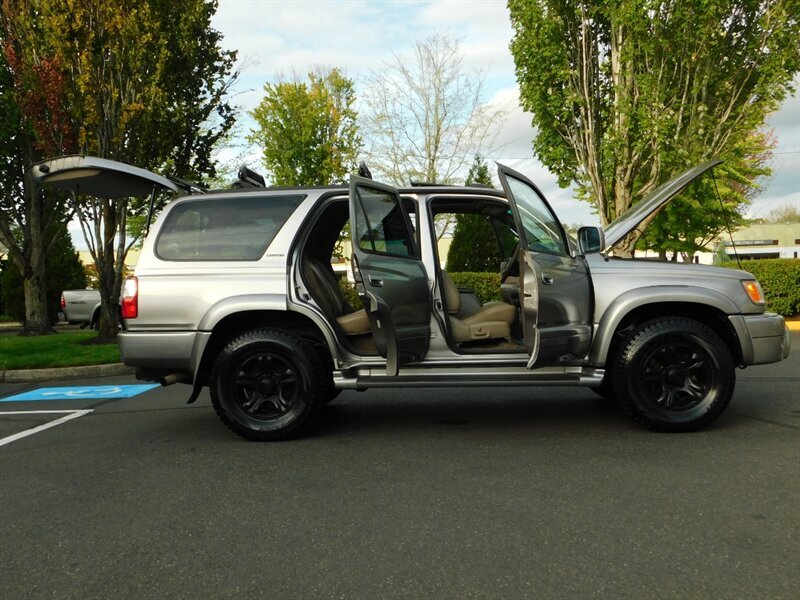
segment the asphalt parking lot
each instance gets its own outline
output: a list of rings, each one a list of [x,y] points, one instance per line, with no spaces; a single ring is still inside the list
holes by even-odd
[[[697,434],[667,435],[643,431],[587,389],[474,389],[345,392],[328,407],[311,437],[277,444],[248,443],[231,434],[216,418],[206,392],[196,404],[187,406],[188,386],[156,388],[123,400],[87,398],[0,403],[0,441],[74,413],[27,412],[92,410],[0,447],[0,598],[255,597],[284,598],[797,598],[800,582],[800,334],[793,334],[793,353],[787,362],[738,372],[737,390],[731,407],[713,427]],[[112,386],[138,383],[131,376],[82,381],[0,385],[0,398],[48,386]]]

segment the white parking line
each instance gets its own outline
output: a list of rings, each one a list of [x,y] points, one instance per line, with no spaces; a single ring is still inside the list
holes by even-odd
[[[82,410],[50,410],[28,411],[4,411],[0,412],[0,418],[4,415],[18,415],[41,414],[65,414],[65,416],[50,422],[41,425],[12,435],[4,438],[0,439],[0,446],[5,445],[17,440],[34,434],[39,432],[93,412],[93,409],[84,409]]]

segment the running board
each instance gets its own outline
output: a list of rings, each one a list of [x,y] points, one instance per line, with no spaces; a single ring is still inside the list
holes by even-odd
[[[551,373],[495,374],[478,375],[474,374],[455,375],[445,374],[414,375],[402,374],[396,376],[374,375],[355,377],[347,377],[341,373],[334,373],[334,384],[337,389],[349,389],[362,390],[373,388],[428,387],[436,388],[451,387],[512,387],[535,386],[599,386],[603,381],[604,369],[593,369],[582,373]]]

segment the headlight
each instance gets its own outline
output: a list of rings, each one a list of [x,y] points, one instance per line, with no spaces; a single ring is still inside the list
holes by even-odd
[[[757,280],[743,280],[741,283],[750,300],[757,305],[764,305],[764,295],[760,285]]]

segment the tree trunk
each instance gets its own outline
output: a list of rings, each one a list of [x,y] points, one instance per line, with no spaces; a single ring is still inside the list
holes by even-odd
[[[26,312],[23,335],[43,335],[54,333],[47,314],[46,266],[45,262],[46,248],[48,241],[45,234],[50,220],[46,212],[48,205],[40,194],[33,193],[29,202],[26,218],[27,247],[22,249],[26,260],[23,265],[17,265],[23,275],[23,286]]]
[[[126,238],[125,233],[128,202],[125,198],[112,201],[102,199],[103,241],[98,246],[98,254],[96,264],[98,270],[101,299],[100,318],[98,328],[99,332],[98,341],[112,343],[116,341],[119,329],[119,299],[121,290],[126,252]]]
[[[22,335],[43,335],[54,333],[47,314],[47,301],[45,275],[44,253],[41,248],[33,247],[30,268],[24,272],[23,284],[25,307],[25,321]]]

